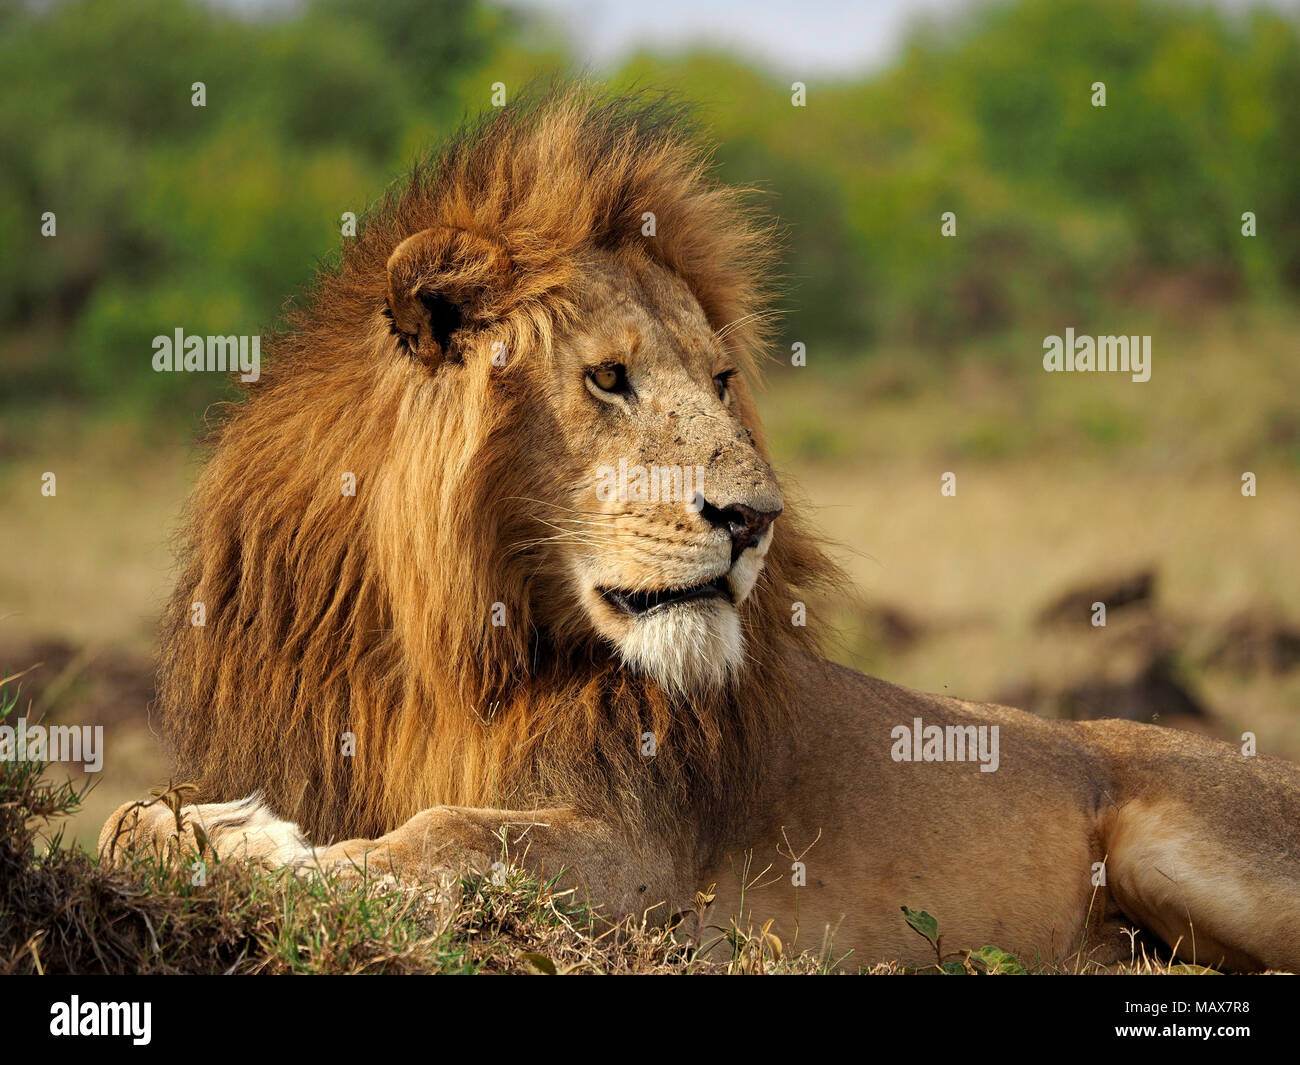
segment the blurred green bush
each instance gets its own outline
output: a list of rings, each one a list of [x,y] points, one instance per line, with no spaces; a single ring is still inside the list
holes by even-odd
[[[977,7],[959,19],[918,28],[889,70],[855,81],[821,82],[809,71],[807,107],[792,107],[787,82],[717,52],[634,56],[610,80],[616,85],[669,86],[699,105],[725,179],[756,187],[786,226],[786,337],[842,359],[866,358],[876,342],[913,344],[923,357],[1010,329],[1121,331],[1123,314],[1160,290],[1159,314],[1177,315],[1169,291],[1189,301],[1281,301],[1300,289],[1300,25],[1277,12],[1226,13],[1151,0],[1022,0]],[[361,212],[422,148],[486,102],[489,83],[502,79],[514,90],[532,74],[569,65],[510,13],[466,0],[316,0],[252,17],[183,0],[81,0],[0,6],[0,340],[0,410],[62,396],[145,415],[166,409],[193,411],[223,390],[211,375],[157,375],[148,370],[152,336],[182,327],[189,333],[258,333],[272,326],[284,301],[339,244],[342,212]],[[58,238],[41,237],[44,211],[57,213]],[[955,212],[958,237],[940,236],[941,214]],[[1256,213],[1258,237],[1241,236],[1242,212]],[[207,107],[191,106],[191,85],[206,83]],[[1105,83],[1107,107],[1092,106],[1092,83]]]

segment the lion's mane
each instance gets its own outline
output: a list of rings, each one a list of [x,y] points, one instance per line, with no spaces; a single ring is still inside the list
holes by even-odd
[[[575,631],[539,631],[529,604],[560,587],[518,547],[530,535],[527,504],[545,471],[547,440],[536,397],[557,329],[578,313],[567,289],[592,251],[637,243],[686,282],[749,375],[763,343],[772,233],[738,192],[714,182],[705,154],[677,109],[659,100],[601,97],[572,87],[499,111],[467,127],[371,208],[359,233],[288,312],[260,380],[222,413],[210,439],[211,453],[187,508],[177,586],[163,622],[159,693],[164,728],[183,776],[200,784],[200,801],[233,800],[253,792],[319,839],[379,835],[421,809],[438,804],[511,807],[564,804],[666,831],[705,849],[738,817],[782,734],[791,703],[788,650],[815,650],[809,628],[791,625],[791,605],[831,572],[824,556],[787,509],[777,528],[762,580],[744,605],[748,665],[734,684],[714,695],[680,703],[618,665],[612,650]],[[433,371],[406,355],[386,313],[386,259],[401,240],[437,224],[488,234],[509,252],[514,280],[482,316],[512,355],[503,369],[475,356]],[[642,237],[643,212],[655,212],[658,234]],[[656,757],[642,757],[640,736],[655,733]],[[491,624],[495,603],[503,604],[507,625]],[[344,474],[355,476],[356,495],[342,492]],[[204,625],[195,625],[194,603],[203,603]]]

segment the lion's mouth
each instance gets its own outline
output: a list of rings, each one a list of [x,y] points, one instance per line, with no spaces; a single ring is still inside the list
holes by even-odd
[[[597,589],[605,601],[621,612],[637,618],[657,610],[692,601],[719,598],[732,602],[732,595],[726,573],[709,581],[685,588],[648,591],[634,591],[614,589]]]

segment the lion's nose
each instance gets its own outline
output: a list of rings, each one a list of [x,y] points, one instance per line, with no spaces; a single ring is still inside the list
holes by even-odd
[[[733,561],[744,550],[757,544],[765,531],[781,513],[783,508],[769,511],[760,511],[742,504],[733,504],[720,508],[704,500],[699,513],[714,527],[725,529],[731,538]]]

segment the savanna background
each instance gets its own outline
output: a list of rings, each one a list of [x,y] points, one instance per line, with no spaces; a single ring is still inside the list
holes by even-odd
[[[1235,740],[1252,731],[1262,752],[1300,759],[1300,313],[1300,8],[1130,0],[718,5],[711,15],[674,0],[631,18],[614,3],[320,0],[270,4],[130,0],[5,3],[0,14],[0,667],[24,674],[15,716],[107,727],[104,768],[65,837],[91,843],[107,811],[168,778],[150,723],[152,631],[171,578],[170,536],[196,469],[206,410],[233,391],[218,374],[155,374],[150,365],[155,334],[267,334],[294,292],[339,251],[343,212],[359,214],[431,144],[489,104],[494,82],[513,95],[535,80],[583,72],[615,87],[667,88],[694,104],[725,180],[749,186],[785,228],[784,318],[760,400],[778,467],[807,499],[857,585],[836,614],[835,658],[900,683],[1067,716],[1128,715]],[[1142,385],[1121,374],[1044,374],[1042,339],[1069,327],[1084,335],[1151,334],[1152,378]],[[1093,601],[1108,603],[1107,627],[1090,624]],[[191,106],[193,82],[206,83],[206,107]],[[956,473],[957,495],[940,496],[943,473]],[[57,474],[57,496],[41,495],[44,472]],[[1257,475],[1257,496],[1241,494],[1243,472]],[[794,81],[806,85],[806,107],[791,106]],[[940,235],[945,211],[956,213],[956,236]],[[57,236],[41,235],[45,211],[56,213]],[[1093,82],[1105,82],[1106,107],[1093,107]],[[1243,212],[1254,212],[1257,235],[1243,236]]]

